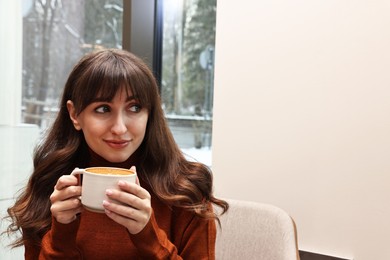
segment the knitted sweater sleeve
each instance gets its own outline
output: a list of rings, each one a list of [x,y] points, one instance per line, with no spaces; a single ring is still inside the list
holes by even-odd
[[[159,228],[154,214],[152,214],[150,221],[144,229],[139,233],[135,235],[130,235],[131,240],[136,247],[143,259],[215,259],[215,250],[216,228],[214,220],[208,220],[198,217],[191,213],[182,211],[177,217],[175,226],[172,230],[173,234],[171,234],[172,239],[170,240],[162,229]]]
[[[140,259],[215,259],[215,240],[216,232],[215,221],[202,219],[187,211],[179,210],[168,224],[164,224],[165,229],[160,227],[153,211],[149,222],[141,232],[135,235],[127,233],[132,243],[129,244],[130,251],[133,245],[137,252],[132,252]],[[85,257],[76,243],[80,229],[80,218],[69,224],[62,224],[58,222],[53,218],[51,228],[44,236],[42,240],[41,246],[37,246],[25,244],[25,259],[81,259]],[[112,237],[116,242],[117,237]],[[160,218],[164,216],[159,215]]]
[[[80,222],[79,218],[69,224],[62,224],[56,221],[55,218],[52,218],[52,222],[51,229],[46,233],[42,239],[41,245],[40,247],[28,245],[25,245],[25,259],[82,259],[81,254],[76,245],[76,238],[77,232]]]

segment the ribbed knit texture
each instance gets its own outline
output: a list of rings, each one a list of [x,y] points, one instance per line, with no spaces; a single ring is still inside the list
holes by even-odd
[[[214,220],[208,220],[202,219],[187,211],[175,207],[171,208],[158,199],[148,186],[140,180],[142,186],[151,193],[153,213],[149,222],[141,232],[135,235],[128,234],[127,229],[113,221],[103,213],[96,213],[84,210],[76,220],[69,224],[60,224],[53,218],[51,228],[43,238],[41,247],[25,244],[25,259],[32,259],[106,259],[215,259],[215,248],[216,228]],[[90,166],[109,166],[129,168],[136,163],[133,157],[121,164],[112,164],[92,152]]]

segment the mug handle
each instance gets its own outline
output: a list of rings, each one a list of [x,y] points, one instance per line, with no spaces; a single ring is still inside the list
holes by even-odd
[[[81,181],[80,175],[84,173],[84,169],[81,169],[76,167],[72,172],[71,175],[75,176],[78,180],[78,185],[81,186],[81,182],[80,179]],[[79,199],[81,199],[81,196],[79,196]]]
[[[85,169],[79,168],[76,167],[72,172],[71,175],[75,176],[78,180],[78,185],[82,186],[81,185],[81,180],[80,175],[84,174]]]

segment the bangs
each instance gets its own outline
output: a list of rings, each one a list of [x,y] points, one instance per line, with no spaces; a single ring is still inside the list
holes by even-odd
[[[97,101],[110,102],[120,90],[126,91],[127,96],[134,96],[138,101],[142,107],[151,110],[153,97],[150,94],[155,92],[150,88],[155,88],[156,84],[153,75],[150,74],[144,64],[130,56],[123,57],[111,52],[105,52],[104,55],[96,56],[90,64],[85,66],[86,69],[76,84],[80,86],[74,89],[79,93],[74,93],[73,98],[79,114],[90,104]]]

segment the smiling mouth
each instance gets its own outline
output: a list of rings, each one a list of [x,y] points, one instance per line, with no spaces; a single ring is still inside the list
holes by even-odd
[[[115,148],[121,148],[125,147],[129,144],[131,140],[123,140],[117,141],[109,140],[105,140],[105,141],[110,147]]]

